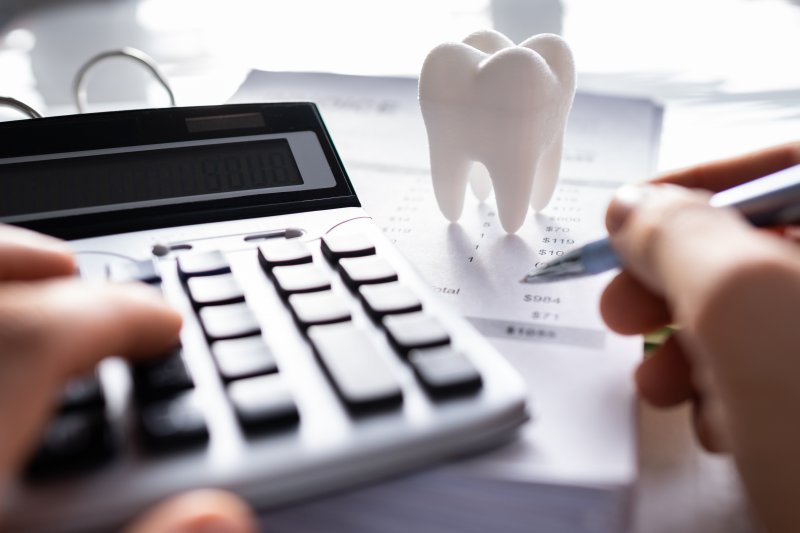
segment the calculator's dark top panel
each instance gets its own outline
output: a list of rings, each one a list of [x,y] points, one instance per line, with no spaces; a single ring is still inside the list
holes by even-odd
[[[172,226],[360,205],[314,103],[272,103],[137,110],[58,117],[0,123],[0,220],[65,238],[77,238]],[[263,168],[257,178],[236,179],[236,190],[225,191],[226,184],[209,189],[191,184],[191,200],[176,178],[169,182],[177,167],[190,174],[207,162],[214,165],[228,160],[236,170],[262,160],[277,161],[277,173],[265,178]],[[282,138],[317,137],[313,143],[320,154],[316,166],[305,164],[306,157]],[[150,175],[151,188],[131,186],[131,180],[140,180]],[[72,152],[87,152],[72,158]],[[118,174],[127,172],[126,182]]]

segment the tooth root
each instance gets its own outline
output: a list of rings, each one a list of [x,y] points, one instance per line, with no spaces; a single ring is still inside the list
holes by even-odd
[[[535,172],[530,203],[531,207],[537,211],[543,210],[548,204],[556,187],[559,175],[563,148],[563,133],[544,151],[540,159]]]
[[[507,233],[514,233],[522,226],[526,216],[528,208],[528,196],[520,194],[517,186],[507,187],[508,176],[501,176],[499,180],[495,181],[495,192],[497,204],[497,212],[502,226]],[[527,187],[529,194],[531,187]]]
[[[514,162],[515,158],[510,156],[494,162],[487,167],[492,177],[497,205],[497,213],[504,230],[509,233],[514,233],[522,226],[526,216],[531,196],[532,184],[530,179],[524,180],[518,179],[519,174],[530,175],[535,172],[536,164],[540,158],[538,154],[517,154],[517,158],[523,158]]]
[[[491,192],[492,188],[492,184],[490,176],[485,166],[479,162],[473,162],[469,172],[469,181],[474,195],[482,202],[486,200]]]
[[[435,196],[440,209],[444,216],[451,222],[457,221],[462,213],[469,169],[471,163],[461,155],[461,150],[452,146],[436,146],[433,139],[431,139],[430,155],[431,163],[431,172]]]

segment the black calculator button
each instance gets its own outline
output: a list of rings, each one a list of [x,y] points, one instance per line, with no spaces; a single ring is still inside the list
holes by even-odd
[[[258,257],[263,269],[268,270],[278,266],[286,266],[303,264],[312,262],[312,256],[310,251],[306,245],[301,241],[297,240],[275,240],[260,244],[258,248]]]
[[[148,450],[158,451],[176,447],[189,446],[205,442],[209,438],[204,415],[196,403],[194,391],[189,391],[178,396],[145,405],[140,409],[139,418],[143,443]]]
[[[108,279],[113,282],[117,282],[121,283],[128,282],[142,282],[156,285],[162,282],[161,276],[152,260],[144,260],[142,261],[135,261],[123,263],[112,263],[107,267]]]
[[[184,362],[181,349],[176,349],[163,357],[137,363],[133,366],[133,383],[137,399],[141,401],[147,401],[164,398],[194,387],[193,381]]]
[[[260,335],[236,339],[218,341],[212,344],[211,350],[220,373],[224,380],[229,381],[276,372],[277,368],[275,357]]]
[[[397,405],[402,401],[402,392],[389,364],[371,341],[367,333],[351,323],[332,325],[314,326],[309,329],[309,337],[336,390],[348,407],[355,409]]]
[[[411,349],[434,347],[448,344],[450,340],[449,334],[435,318],[423,312],[412,313],[387,316],[382,320],[391,343],[400,353],[406,355]]]
[[[92,374],[72,380],[68,383],[63,392],[60,403],[60,407],[62,411],[91,408],[102,409],[105,404],[105,400],[98,376],[94,372]]]
[[[228,386],[228,393],[238,419],[244,428],[249,431],[277,428],[296,424],[299,418],[297,409],[289,388],[280,374],[266,375],[234,382]]]
[[[260,326],[255,316],[246,303],[238,303],[229,305],[202,307],[199,312],[200,321],[208,338],[212,341],[217,340],[237,338],[258,335],[261,331]]]
[[[327,235],[321,238],[321,250],[325,258],[330,262],[334,264],[343,258],[358,257],[376,254],[374,243],[365,235],[361,234],[340,234],[338,235]]]
[[[177,260],[179,274],[183,280],[194,276],[205,276],[223,274],[230,272],[230,267],[224,255],[219,251],[208,251],[210,252],[187,253],[180,255]]]
[[[304,265],[277,267],[272,270],[278,291],[285,296],[296,293],[302,293],[327,290],[331,288],[330,280],[327,274],[319,267],[313,264],[304,264]]]
[[[243,302],[245,298],[242,289],[232,273],[219,275],[188,278],[186,285],[189,295],[195,307],[201,307],[207,305],[218,305]]]
[[[303,294],[295,294],[289,297],[289,304],[299,326],[304,329],[314,325],[330,324],[350,320],[351,315],[347,299],[340,294],[328,291]]]
[[[380,284],[378,285],[365,285],[359,288],[359,295],[366,311],[373,319],[379,322],[385,315],[413,312],[422,310],[422,304],[415,294],[406,286],[398,282]]]
[[[363,257],[341,259],[338,266],[345,284],[353,290],[355,290],[362,285],[369,284],[378,284],[391,282],[398,280],[398,275],[391,265],[384,259],[375,255]]]
[[[481,377],[478,371],[466,356],[456,351],[449,346],[420,350],[412,350],[409,354],[408,359],[424,388],[433,396],[447,396],[455,394],[473,392],[479,389],[482,383]]]
[[[82,471],[100,465],[112,457],[114,449],[110,429],[103,410],[88,409],[79,411],[73,411],[56,416],[46,427],[40,447],[28,467],[28,474],[32,477],[54,476]]]

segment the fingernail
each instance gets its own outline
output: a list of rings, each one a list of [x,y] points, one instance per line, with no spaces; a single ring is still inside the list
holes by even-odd
[[[628,184],[617,189],[608,207],[606,215],[606,224],[609,234],[617,231],[624,223],[633,208],[637,205],[652,192],[652,186],[636,184]]]

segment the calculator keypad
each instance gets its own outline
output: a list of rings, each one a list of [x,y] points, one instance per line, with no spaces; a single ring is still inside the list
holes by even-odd
[[[399,278],[393,267],[386,260],[378,256],[372,255],[368,256],[355,258],[345,258],[340,260],[338,266],[340,272],[345,283],[351,290],[356,291],[360,286],[368,284],[380,284],[395,281]]]
[[[231,273],[218,275],[197,277],[190,277],[186,284],[189,295],[193,303],[196,307],[200,307],[208,305],[220,305],[243,302],[245,298],[244,293],[242,289]]]
[[[143,443],[148,450],[158,452],[204,443],[208,438],[208,432],[204,415],[199,406],[195,391],[190,391],[167,399],[145,404],[140,407],[139,420]]]
[[[258,256],[260,262],[265,271],[277,266],[287,266],[303,264],[312,262],[312,256],[310,250],[301,242],[295,239],[287,240],[273,240],[259,245],[258,250]]]
[[[390,367],[365,331],[350,323],[334,325],[316,326],[309,329],[309,337],[315,350],[328,373],[334,386],[342,399],[349,407],[357,409],[382,405],[393,405],[401,402],[402,394],[400,386]]]
[[[280,428],[295,425],[300,418],[290,390],[284,379],[278,373],[234,382],[228,386],[228,393],[238,419],[244,428],[250,432]]]
[[[179,256],[177,261],[179,274],[184,279],[194,276],[206,276],[230,273],[230,267],[226,258],[220,251],[209,251],[211,252],[190,253]]]
[[[256,255],[261,282],[275,289],[277,306],[290,318],[313,359],[349,415],[355,415],[400,411],[406,396],[396,362],[400,362],[433,401],[480,390],[482,377],[469,358],[452,346],[449,333],[434,315],[425,310],[421,300],[365,235],[323,236],[319,251],[328,263],[315,258],[309,246],[295,239],[259,243]],[[186,252],[177,257],[177,274],[190,307],[198,320],[232,414],[249,439],[263,433],[294,430],[304,422],[291,384],[280,368],[280,358],[271,342],[272,323],[262,323],[249,302],[249,284],[243,283],[222,252]],[[161,358],[131,364],[134,406],[141,445],[150,453],[204,445],[210,436],[200,389],[195,382],[182,345]],[[39,455],[31,464],[31,472],[57,471],[54,465],[64,463],[82,468],[111,458],[114,449],[101,386],[96,374],[71,383],[63,395],[61,414],[53,420]],[[140,281],[156,285],[161,283],[161,276],[151,260],[115,266],[107,272],[114,281]],[[355,319],[360,312],[372,320]]]
[[[106,463],[115,453],[108,420],[102,410],[94,409],[83,410],[73,410],[56,415],[45,429],[39,449],[28,466],[27,473],[33,478],[48,477],[71,474],[98,467]]]
[[[327,290],[331,288],[330,278],[321,268],[314,264],[306,264],[295,266],[286,266],[276,267],[271,271],[276,283],[276,287],[281,294],[286,297],[292,294],[299,293],[303,293]]]
[[[194,384],[183,358],[182,350],[178,348],[162,357],[135,364],[132,368],[132,373],[135,396],[141,401],[146,401],[164,398],[174,395],[182,391],[193,388]]]
[[[245,337],[259,334],[261,330],[259,323],[249,306],[245,303],[235,303],[237,304],[203,307],[199,312],[199,318],[208,339],[212,341]]]
[[[86,409],[102,409],[105,404],[105,400],[97,374],[93,373],[89,375],[69,382],[62,395],[60,405],[62,411]]]
[[[374,255],[376,251],[374,244],[368,237],[362,234],[338,234],[334,235],[327,235],[321,238],[321,251],[323,255],[330,263],[335,264],[342,258],[348,258]]]
[[[249,337],[214,342],[211,346],[211,350],[221,377],[226,381],[231,381],[249,377],[272,373],[277,371],[277,364],[273,352],[265,343],[262,337],[258,335]]]
[[[423,311],[413,313],[393,315],[384,318],[383,323],[391,343],[399,353],[405,355],[411,350],[446,345],[451,341],[449,335],[436,319]]]
[[[295,294],[290,296],[288,302],[298,325],[304,329],[314,325],[321,325],[347,321],[351,319],[351,315],[349,307],[349,301],[344,295],[331,291],[322,291],[303,294]]]
[[[480,388],[482,380],[480,374],[467,357],[456,351],[450,345],[434,348],[412,350],[409,354],[409,361],[423,386],[432,394],[436,396],[444,396],[461,392],[466,392]]]
[[[379,323],[385,315],[413,312],[422,310],[422,305],[418,297],[407,287],[399,282],[376,285],[368,285],[360,287],[359,295],[365,309],[372,319]]]

